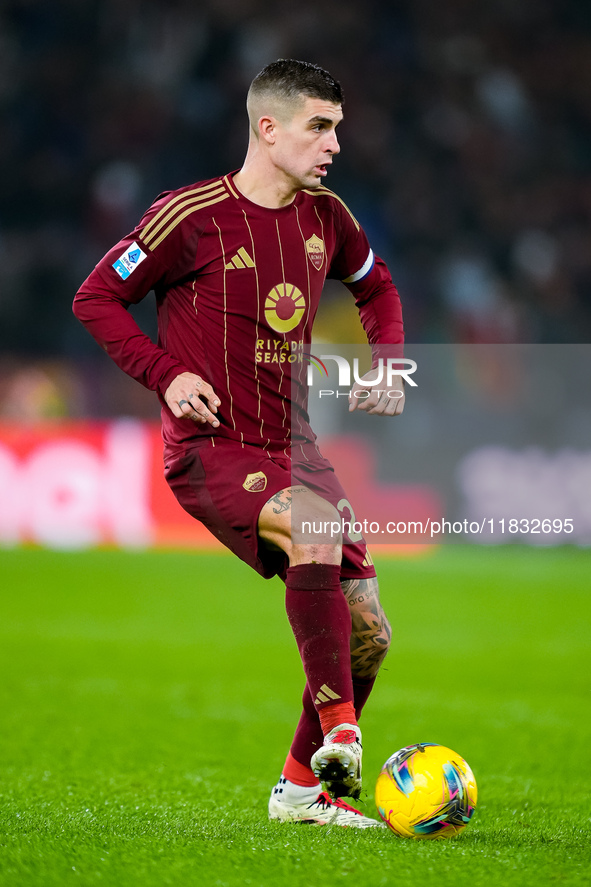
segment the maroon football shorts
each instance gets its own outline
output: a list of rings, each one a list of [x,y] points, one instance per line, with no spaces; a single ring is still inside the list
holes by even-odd
[[[330,463],[315,453],[313,461],[294,463],[281,451],[272,453],[259,447],[221,438],[210,437],[188,445],[184,453],[165,458],[165,477],[180,505],[193,517],[201,522],[230,550],[267,579],[277,574],[284,578],[288,564],[285,553],[268,549],[257,533],[259,513],[268,500],[279,491],[297,484],[304,485],[335,506],[347,497]],[[343,547],[341,577],[361,579],[376,576],[375,570],[364,541],[350,542],[345,534]]]

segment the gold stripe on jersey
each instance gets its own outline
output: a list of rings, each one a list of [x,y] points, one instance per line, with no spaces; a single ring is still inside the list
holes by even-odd
[[[280,256],[281,260],[283,283],[283,294],[287,294],[287,288],[283,252],[278,218],[276,217],[276,227]],[[280,374],[280,379],[277,392],[280,396],[283,383],[284,373],[282,364],[279,364]],[[287,424],[287,416],[285,402],[285,398],[281,397],[283,412],[283,427],[285,428]],[[298,289],[292,284],[292,291]],[[268,295],[266,301],[268,301],[271,294]]]
[[[345,209],[350,216],[355,225],[356,229],[360,231],[360,225],[344,201],[336,194],[330,190],[324,187],[319,187],[318,189],[312,190],[304,189],[304,193],[314,196],[322,195],[331,197],[338,201]]]
[[[227,298],[225,249],[223,243],[222,232],[214,217],[212,215],[212,221],[218,231],[220,246],[222,254],[223,267],[223,303],[224,325],[224,337],[223,342],[226,377],[226,385],[229,395],[230,401],[229,408],[230,418],[234,430],[236,430],[236,425],[233,414],[233,399],[230,384],[230,380],[228,364],[227,322]],[[225,197],[231,196],[226,193]]]
[[[304,251],[306,257],[307,287],[307,298],[306,307],[307,305],[306,317],[304,323],[304,329],[308,322],[311,308],[311,303],[310,272],[307,249],[306,244],[306,240],[301,226],[298,208],[296,204],[295,208],[298,227],[302,240]]]
[[[260,286],[258,272],[256,265],[256,255],[254,239],[251,227],[249,223],[246,211],[243,209],[244,220],[249,233],[251,244],[251,251],[254,262],[255,278],[256,283],[257,301],[256,322],[255,331],[256,341],[259,337],[260,298]],[[260,435],[263,439],[264,418],[261,414],[261,409],[262,401],[260,389],[260,383],[258,371],[258,365],[255,358],[255,377],[257,393],[257,416],[260,420]]]
[[[147,244],[148,248],[152,251],[166,238],[175,227],[189,215],[192,213],[218,203],[230,197],[230,195],[226,192],[219,196],[206,202],[201,202],[197,205],[191,206],[178,216],[177,215],[168,227],[156,240],[151,243]]]
[[[157,225],[146,234],[147,225],[142,234],[142,238],[145,244],[151,249],[153,249],[153,244],[162,228],[166,225],[187,207],[196,208],[209,205],[209,201],[213,198],[217,199],[221,195],[229,196],[223,186],[219,186],[206,192],[198,197],[193,197],[180,201],[176,200],[171,208],[169,204],[167,213],[161,214]]]
[[[191,205],[198,205],[213,197],[226,192],[222,184],[197,197],[190,197],[181,201],[175,200],[173,206],[168,206],[168,212],[161,217],[156,226],[148,233],[146,233],[147,225],[142,234],[142,238],[147,245],[153,240],[162,227],[166,225],[178,212]]]
[[[297,205],[295,207],[298,227],[302,240],[303,248],[305,256],[305,262],[307,277],[307,306],[306,315],[304,321],[304,329],[309,321],[312,299],[311,295],[310,276],[310,263],[308,260],[308,255],[306,243],[306,239],[301,226],[299,212]],[[299,430],[302,434],[302,418],[298,413]],[[304,461],[309,461],[302,447],[301,452]],[[324,239],[324,233],[321,220],[320,222],[323,239]],[[316,213],[317,217],[320,218],[317,212]],[[293,412],[292,414],[292,423],[293,421]]]
[[[315,205],[314,209],[320,225],[321,233],[321,238],[324,245],[325,241],[324,223],[318,211],[318,209]],[[328,268],[327,261],[326,250],[324,247],[324,253],[323,262]]]
[[[146,225],[142,231],[141,236],[144,241],[154,225],[159,225],[162,218],[170,213],[176,205],[177,210],[179,204],[196,195],[201,195],[202,199],[208,197],[211,191],[218,189],[223,186],[219,179],[218,180],[191,190],[185,191],[165,204]]]
[[[231,180],[229,175],[223,176],[223,180],[226,185],[234,197],[238,199],[239,195],[236,190],[236,189]]]

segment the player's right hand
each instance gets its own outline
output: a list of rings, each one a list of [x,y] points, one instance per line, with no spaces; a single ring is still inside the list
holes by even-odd
[[[168,387],[164,395],[165,400],[173,415],[179,418],[187,418],[199,424],[209,423],[216,429],[220,423],[214,414],[217,413],[221,402],[210,384],[197,375],[189,372],[184,372],[177,376]]]
[[[355,382],[349,396],[349,412],[357,410],[366,412],[370,415],[397,416],[401,414],[404,408],[405,400],[403,378],[399,375],[393,375],[391,382],[392,388],[385,390],[384,383],[378,383],[371,381],[366,381],[364,375],[359,382]],[[376,371],[372,370],[365,375],[375,376]],[[367,398],[361,399],[361,393],[367,393]]]

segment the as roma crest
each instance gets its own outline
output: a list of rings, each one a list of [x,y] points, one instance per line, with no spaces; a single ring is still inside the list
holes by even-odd
[[[267,485],[267,480],[266,475],[261,471],[248,474],[243,484],[244,489],[250,492],[260,492],[264,491]]]
[[[306,249],[311,262],[316,269],[320,270],[324,261],[324,242],[315,234],[306,241]]]

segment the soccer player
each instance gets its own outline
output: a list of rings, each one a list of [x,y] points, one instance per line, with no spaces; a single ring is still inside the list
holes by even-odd
[[[298,374],[326,277],[342,280],[355,298],[374,356],[403,340],[400,300],[384,263],[374,255],[363,231],[343,201],[322,184],[339,147],[335,130],[342,118],[342,88],[328,72],[305,61],[279,60],[267,66],[252,82],[246,101],[251,133],[246,157],[241,170],[160,195],[135,228],[103,258],[77,292],[74,313],[122,370],[159,395],[162,406],[165,476],[180,504],[244,561],[266,578],[279,574],[286,584],[286,609],[306,674],[303,710],[283,771],[269,801],[270,819],[373,828],[379,823],[340,800],[360,797],[362,738],[357,722],[389,645],[391,631],[380,603],[375,570],[363,541],[326,537],[304,541],[292,531],[294,509],[315,520],[340,521],[345,494],[328,461],[321,456],[306,411],[305,391]],[[376,391],[365,381],[353,391],[352,406],[374,414],[396,415],[404,403]],[[158,345],[142,333],[127,309],[155,290],[159,328]]]

